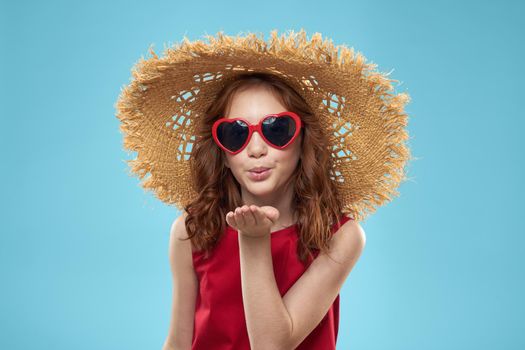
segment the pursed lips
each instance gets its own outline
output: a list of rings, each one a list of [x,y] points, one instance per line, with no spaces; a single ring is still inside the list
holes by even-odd
[[[255,167],[257,168],[253,168],[249,170],[250,172],[259,173],[263,172],[271,168],[261,167]]]

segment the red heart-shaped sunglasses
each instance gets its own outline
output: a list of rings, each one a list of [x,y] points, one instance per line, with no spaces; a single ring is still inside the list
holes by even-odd
[[[290,145],[298,135],[301,130],[302,125],[300,117],[296,113],[287,111],[276,114],[270,114],[263,117],[257,125],[252,125],[242,118],[235,118],[229,119],[225,118],[221,118],[214,122],[212,129],[212,133],[214,140],[219,147],[230,154],[236,154],[240,152],[245,148],[252,136],[253,132],[257,131],[265,141],[271,146],[278,149],[283,149]]]

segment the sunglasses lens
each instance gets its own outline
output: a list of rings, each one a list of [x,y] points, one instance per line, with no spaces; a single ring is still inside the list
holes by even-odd
[[[274,116],[268,118],[263,121],[262,126],[262,130],[264,135],[268,141],[277,146],[281,147],[287,144],[292,138],[296,131],[296,124],[294,119],[290,116],[286,115],[276,117]]]
[[[220,124],[217,128],[217,137],[221,144],[226,148],[233,152],[235,152],[241,148],[244,144],[247,138],[249,133],[249,128],[243,121],[239,120],[234,122],[224,122]]]

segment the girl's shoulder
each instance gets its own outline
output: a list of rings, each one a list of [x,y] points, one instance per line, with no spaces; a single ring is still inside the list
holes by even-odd
[[[187,233],[186,227],[185,220],[188,214],[187,214],[184,210],[180,216],[179,216],[173,221],[171,230],[173,234],[176,238],[185,242],[187,242],[188,238],[188,231]],[[192,241],[190,240],[191,249],[192,253],[196,251]]]

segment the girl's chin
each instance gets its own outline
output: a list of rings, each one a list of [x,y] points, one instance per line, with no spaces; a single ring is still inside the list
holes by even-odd
[[[251,185],[252,186],[248,186],[247,190],[254,194],[260,194],[258,195],[267,194],[273,192],[273,187],[268,186],[256,185],[255,186]]]
[[[271,194],[275,192],[274,188],[270,183],[266,182],[264,183],[249,183],[247,187],[246,188],[247,191],[256,196],[262,196]]]

